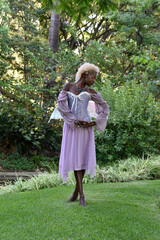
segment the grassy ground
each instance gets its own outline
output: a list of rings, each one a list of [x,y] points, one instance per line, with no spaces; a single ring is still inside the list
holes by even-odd
[[[86,198],[87,207],[79,207],[79,200],[74,203],[68,203],[64,202],[70,197],[74,186],[64,186],[36,191],[8,194],[0,196],[0,240],[55,240],[79,240],[83,239],[88,240],[97,240],[101,239],[118,240],[160,240],[160,180],[149,181],[148,179],[143,181],[137,181],[126,183],[85,184],[84,187]]]

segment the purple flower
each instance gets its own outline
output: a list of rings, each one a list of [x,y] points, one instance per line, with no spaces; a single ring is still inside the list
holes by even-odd
[[[139,78],[142,78],[142,74],[141,75],[140,73]]]
[[[88,44],[89,44],[89,42],[85,43]]]
[[[75,74],[70,74],[71,77],[75,76],[73,75]]]
[[[127,77],[127,75],[124,75],[124,77]]]
[[[101,43],[102,44],[104,44],[103,40]]]
[[[68,24],[68,21],[64,21],[65,24]]]
[[[47,80],[47,77],[44,77],[44,80]]]
[[[77,46],[78,44],[79,43],[74,44]]]

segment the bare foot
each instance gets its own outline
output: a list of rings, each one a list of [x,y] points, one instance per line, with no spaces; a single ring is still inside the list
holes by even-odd
[[[84,195],[80,196],[80,206],[86,206],[86,203]]]
[[[69,200],[66,202],[73,202],[77,200],[78,196],[78,194],[76,195],[73,194]]]

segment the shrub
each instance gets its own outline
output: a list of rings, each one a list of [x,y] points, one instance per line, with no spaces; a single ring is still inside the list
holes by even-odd
[[[58,165],[57,160],[59,159],[57,156],[52,158],[40,155],[29,157],[22,157],[19,153],[15,153],[11,155],[6,156],[8,157],[3,157],[1,153],[0,158],[0,164],[4,169],[14,171],[34,171],[38,169],[41,170],[50,172],[54,170],[54,171],[58,172]]]
[[[61,133],[61,126],[57,124],[53,124],[51,125],[47,124],[48,119],[43,118],[43,109],[34,113],[27,113],[25,109],[13,109],[12,110],[10,106],[6,106],[6,108],[2,108],[0,112],[0,142],[4,149],[4,154],[12,154],[17,152],[22,156],[31,156],[37,154],[43,153],[45,155],[49,154],[53,157],[55,153],[59,151],[60,146],[56,143],[60,143]],[[48,113],[48,118],[50,116]]]
[[[19,171],[23,170],[30,171],[36,170],[36,164],[32,161],[31,161],[25,157],[20,156],[20,154],[16,153],[14,154],[9,156],[4,159],[1,158],[0,161],[0,163],[3,168],[8,170]]]
[[[160,154],[160,134],[159,126],[160,102],[155,102],[153,95],[150,92],[150,85],[142,83],[138,84],[134,81],[130,81],[126,82],[124,86],[119,87],[118,89],[114,90],[110,82],[105,81],[101,89],[102,94],[104,98],[108,103],[110,108],[110,113],[108,121],[107,128],[103,135],[96,132],[95,136],[96,140],[97,160],[99,164],[104,164],[108,161],[113,161],[116,159],[124,159],[133,156],[137,156],[142,157],[142,155],[146,156],[151,153]]]

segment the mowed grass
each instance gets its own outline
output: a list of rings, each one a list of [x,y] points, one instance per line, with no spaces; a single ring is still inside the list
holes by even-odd
[[[85,184],[84,189],[87,206],[83,207],[79,206],[79,200],[73,203],[65,203],[72,193],[74,186],[65,186],[35,191],[8,194],[0,196],[0,240],[65,240],[69,239],[74,240],[78,239],[95,240],[103,239],[116,240],[160,240],[160,180],[144,180],[125,183],[112,183],[90,184]]]

